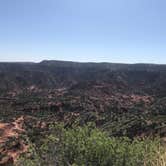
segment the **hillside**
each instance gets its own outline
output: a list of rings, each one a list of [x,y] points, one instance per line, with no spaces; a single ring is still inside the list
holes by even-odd
[[[0,85],[0,91],[19,90],[25,88],[29,88],[33,86],[37,88],[43,88],[47,89],[56,88],[69,88],[72,86],[78,85],[81,83],[100,83],[111,84],[123,87],[123,90],[127,90],[127,92],[129,88],[132,91],[137,88],[139,92],[151,94],[156,95],[160,95],[165,94],[165,88],[164,86],[166,81],[165,77],[166,73],[166,65],[141,64],[130,65],[126,64],[99,63],[77,63],[73,62],[53,61],[43,61],[40,63],[0,63],[0,78],[1,76]]]
[[[103,63],[84,63],[57,61],[43,61],[39,63],[0,63],[0,126],[4,126],[7,124],[14,124],[18,119],[22,118],[21,127],[22,132],[18,131],[12,136],[6,138],[0,151],[2,153],[1,158],[2,162],[6,153],[14,149],[18,149],[18,155],[22,150],[17,145],[27,147],[27,141],[20,136],[23,134],[33,143],[38,144],[38,141],[43,137],[43,133],[48,132],[48,127],[55,123],[63,123],[65,128],[72,128],[76,126],[83,126],[89,122],[93,123],[100,129],[107,132],[109,136],[118,137],[128,136],[131,139],[138,138],[159,136],[164,141],[166,137],[166,65],[142,64],[125,64]],[[9,149],[6,149],[5,144],[16,137],[18,143],[11,143]],[[8,153],[8,157],[4,162],[10,162],[15,159]],[[0,137],[0,143],[4,138],[4,134],[9,135],[2,131]]]

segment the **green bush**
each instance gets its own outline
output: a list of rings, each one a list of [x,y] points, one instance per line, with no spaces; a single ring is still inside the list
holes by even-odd
[[[66,166],[70,165],[81,166],[136,166],[141,165],[151,166],[155,161],[157,154],[162,152],[164,148],[162,149],[160,145],[160,141],[156,139],[156,140],[147,139],[141,140],[136,139],[131,141],[129,138],[125,137],[122,138],[110,137],[104,132],[103,132],[91,125],[69,129],[64,129],[63,126],[57,125],[51,127],[51,134],[46,137],[43,141],[41,147],[35,147],[37,155],[37,157],[30,160],[30,158],[26,158],[22,159],[22,164],[25,159],[25,166],[27,161],[32,163],[34,159],[34,163],[38,157],[38,165],[55,165]]]

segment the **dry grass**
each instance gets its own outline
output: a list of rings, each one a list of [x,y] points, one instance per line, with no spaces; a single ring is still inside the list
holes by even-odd
[[[162,155],[160,154],[159,154],[157,159],[156,160],[156,166],[166,166],[166,153],[165,151]]]
[[[146,159],[145,162],[144,166],[166,166],[166,150],[165,148],[164,152],[159,150],[156,154],[153,160],[151,158],[150,160]]]

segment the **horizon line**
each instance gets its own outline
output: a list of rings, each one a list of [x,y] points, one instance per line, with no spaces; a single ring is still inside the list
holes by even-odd
[[[47,59],[42,59],[44,60],[36,61],[21,61],[23,60],[17,61],[0,61],[0,63],[31,63],[38,64],[44,62],[52,62],[50,61],[54,62],[52,61],[57,62],[76,63],[80,63],[84,64],[88,63],[99,64],[119,64],[134,65],[139,65],[137,64],[144,65],[166,65],[166,62],[165,64],[163,63],[153,63],[145,62],[141,62],[131,63],[133,62],[129,63],[123,62],[119,62],[103,61],[79,61],[75,60],[77,61],[71,60],[63,60]]]

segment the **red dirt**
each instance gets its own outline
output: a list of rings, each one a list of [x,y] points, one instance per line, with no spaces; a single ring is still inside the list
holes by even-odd
[[[0,132],[1,130],[0,137],[0,144],[2,144],[8,141],[9,138],[18,138],[19,134],[23,132],[24,132],[23,125],[24,119],[22,115],[21,117],[20,117],[13,122],[11,123],[0,123]],[[19,148],[7,150],[4,150],[3,153],[8,155],[9,157],[13,159],[13,161],[16,161],[20,154],[26,152],[28,147],[29,146],[25,145],[21,140],[19,143],[19,146],[20,144]]]

